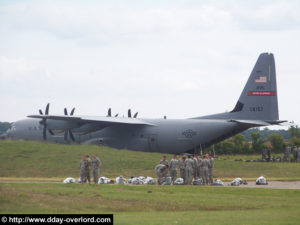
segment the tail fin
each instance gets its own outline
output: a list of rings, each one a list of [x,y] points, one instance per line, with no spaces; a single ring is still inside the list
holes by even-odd
[[[275,121],[279,119],[278,108],[277,92],[276,77],[275,64],[274,57],[272,53],[262,53],[259,57],[241,94],[239,99],[234,108],[231,112],[201,117],[199,118],[222,119],[233,119],[252,120]]]
[[[230,113],[233,119],[248,119],[270,121],[274,121],[279,119],[278,108],[277,92],[276,77],[275,64],[274,57],[272,53],[261,53],[254,67],[243,91],[234,109]]]

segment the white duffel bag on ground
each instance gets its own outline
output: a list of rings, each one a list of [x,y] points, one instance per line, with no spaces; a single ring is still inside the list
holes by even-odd
[[[144,183],[149,185],[153,185],[157,184],[155,180],[153,180],[155,179],[151,177],[147,177],[144,181]]]
[[[193,185],[202,185],[203,184],[203,180],[201,178],[193,181]]]
[[[257,178],[256,183],[256,185],[267,185],[268,183],[266,179],[266,178],[263,177],[263,176],[259,176],[261,177]]]
[[[243,182],[244,181],[240,178],[235,178],[231,183],[230,185],[233,186],[240,186]]]
[[[66,184],[67,183],[75,183],[76,182],[74,178],[67,178],[62,182]]]
[[[178,178],[174,181],[174,185],[184,185],[184,181],[183,178]]]
[[[125,184],[126,182],[126,180],[122,175],[116,178],[116,184]]]
[[[221,180],[217,179],[213,182],[214,183],[211,185],[215,186],[224,186],[223,182]]]

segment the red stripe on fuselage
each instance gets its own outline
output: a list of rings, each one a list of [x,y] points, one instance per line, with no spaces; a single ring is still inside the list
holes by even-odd
[[[276,92],[262,91],[251,91],[253,92],[248,92],[248,96],[275,96],[276,94]]]

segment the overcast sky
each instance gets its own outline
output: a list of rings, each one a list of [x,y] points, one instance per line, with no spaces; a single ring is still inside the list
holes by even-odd
[[[293,120],[300,123],[300,1],[277,0],[227,1],[124,1],[60,1],[8,1],[0,0],[0,121],[14,121],[24,118],[30,114],[35,114],[50,101],[50,113],[62,115],[64,107],[71,108],[76,107],[75,114],[94,115],[106,115],[108,107],[112,108],[113,113],[127,114],[127,109],[131,108],[133,112],[138,111],[140,117],[151,118],[160,118],[166,115],[170,118],[185,118],[216,113],[232,110],[260,53],[265,52],[274,52],[276,62],[280,119]]]

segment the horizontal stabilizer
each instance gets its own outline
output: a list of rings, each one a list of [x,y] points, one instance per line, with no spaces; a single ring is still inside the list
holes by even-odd
[[[247,126],[251,127],[264,126],[268,126],[273,125],[264,121],[258,120],[229,120],[229,122],[233,122],[238,123],[238,124]]]

